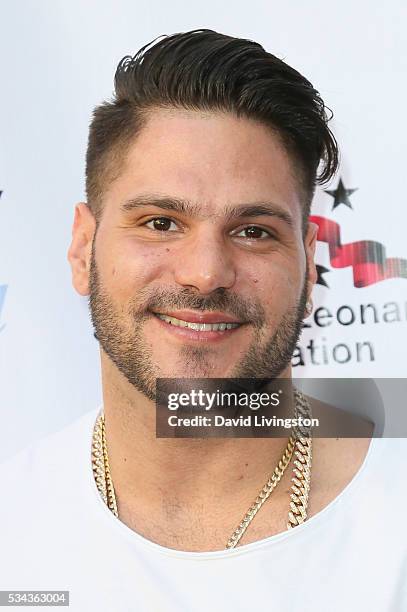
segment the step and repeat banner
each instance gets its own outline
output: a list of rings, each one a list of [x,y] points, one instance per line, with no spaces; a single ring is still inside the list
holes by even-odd
[[[202,5],[178,1],[170,2],[94,1],[73,0],[69,3],[28,0],[22,4],[10,2],[3,6],[0,59],[2,88],[0,98],[0,414],[0,460],[51,431],[56,430],[101,403],[98,345],[92,332],[86,300],[73,291],[66,254],[70,241],[74,204],[84,199],[84,164],[88,126],[93,107],[112,94],[114,70],[119,60],[159,35],[204,27],[257,41],[305,75],[313,83],[335,115],[331,125],[341,149],[341,166],[333,182],[317,189],[310,218],[319,225],[316,259],[319,278],[313,294],[314,309],[305,322],[301,340],[292,358],[294,378],[407,378],[407,209],[405,176],[407,127],[404,116],[407,66],[406,10],[402,1],[330,3],[315,0],[305,3],[237,2],[223,7],[211,0]]]

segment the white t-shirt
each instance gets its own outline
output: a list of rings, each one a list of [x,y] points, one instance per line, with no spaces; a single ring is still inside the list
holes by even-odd
[[[132,530],[114,516],[101,499],[93,478],[90,456],[93,425],[98,413],[99,409],[87,413],[64,429],[33,444],[2,464],[0,468],[0,590],[70,590],[70,610],[77,612],[247,612],[251,610],[327,612],[407,612],[407,531],[406,520],[407,498],[406,475],[407,439],[373,439],[361,468],[340,495],[321,511],[299,526],[268,538],[230,550],[201,553],[172,550],[153,543]]]

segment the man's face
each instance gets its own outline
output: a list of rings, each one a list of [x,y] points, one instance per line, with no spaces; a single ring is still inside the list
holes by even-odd
[[[300,197],[293,164],[276,135],[260,123],[226,114],[176,110],[157,110],[152,113],[147,124],[134,140],[119,177],[107,189],[102,217],[93,241],[89,275],[90,308],[96,334],[104,351],[127,380],[150,399],[155,400],[156,377],[264,378],[277,376],[287,371],[301,328],[307,291],[307,277],[315,280],[313,258],[316,231],[310,226],[304,243],[302,234]],[[177,325],[174,319],[210,323],[204,316],[213,314],[211,321],[240,323],[232,329],[200,331]],[[245,211],[244,216],[233,216],[249,206],[258,208]],[[173,317],[172,322],[158,317],[156,313]]]

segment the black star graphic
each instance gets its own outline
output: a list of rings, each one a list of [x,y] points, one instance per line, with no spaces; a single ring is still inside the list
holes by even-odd
[[[316,264],[316,268],[318,276],[317,279],[316,284],[318,284],[326,287],[329,288],[329,286],[325,280],[322,275],[330,271],[329,269],[321,265]]]
[[[332,211],[341,204],[345,204],[347,206],[352,209],[351,203],[348,197],[359,188],[350,189],[346,189],[343,183],[341,177],[337,187],[335,190],[323,190],[327,193],[333,197],[334,201]]]

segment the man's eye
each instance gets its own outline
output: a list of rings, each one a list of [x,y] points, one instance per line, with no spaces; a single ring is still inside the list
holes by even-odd
[[[172,219],[165,217],[156,217],[143,224],[144,225],[148,226],[149,223],[153,223],[153,226],[149,228],[151,229],[165,232],[169,230],[171,223],[175,223]]]
[[[244,228],[235,236],[239,236],[242,232],[247,232],[246,238],[253,239],[258,239],[273,238],[273,235],[268,231],[260,227],[256,226],[249,226]],[[261,234],[265,234],[265,237],[264,235],[262,236]]]

